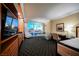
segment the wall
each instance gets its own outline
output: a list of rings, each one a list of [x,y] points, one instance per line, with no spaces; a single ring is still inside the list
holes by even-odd
[[[53,20],[52,23],[52,33],[53,33],[66,34],[67,36],[68,33],[71,34],[65,30],[68,29],[69,30],[71,28],[67,28],[67,26],[71,26],[72,24],[72,32],[74,33],[70,33],[74,36],[76,35],[76,26],[75,25],[79,23],[79,13],[77,13],[63,18],[61,19]],[[59,23],[64,23],[64,32],[57,32],[56,29],[56,24],[58,24]]]
[[[51,33],[52,31],[52,26],[51,28],[52,23],[53,22],[49,21],[45,23],[45,32],[47,33]]]

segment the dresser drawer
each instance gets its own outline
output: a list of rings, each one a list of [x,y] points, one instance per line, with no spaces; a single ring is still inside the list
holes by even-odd
[[[18,40],[15,40],[12,44],[10,48],[10,53],[11,51],[10,55],[16,55],[14,56],[18,55]],[[16,52],[17,52],[17,53],[16,54]]]

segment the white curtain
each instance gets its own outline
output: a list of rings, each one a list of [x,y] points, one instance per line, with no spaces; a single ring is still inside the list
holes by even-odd
[[[33,36],[29,33],[27,26],[27,23],[25,23],[25,37],[29,38],[29,37]]]

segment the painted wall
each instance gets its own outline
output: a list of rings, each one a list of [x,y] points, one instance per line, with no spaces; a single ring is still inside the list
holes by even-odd
[[[51,30],[52,28],[52,33],[56,33],[63,34],[76,36],[76,24],[78,24],[79,22],[79,13],[77,13],[63,18],[61,19],[53,20],[52,23],[52,27]],[[58,23],[64,23],[64,32],[57,32],[56,29],[56,24],[60,24]],[[71,34],[69,31],[72,27]],[[70,27],[69,28],[69,26],[70,26]]]
[[[52,25],[51,27],[52,23],[53,22],[49,21],[45,23],[45,32],[47,33],[51,33],[52,31]]]

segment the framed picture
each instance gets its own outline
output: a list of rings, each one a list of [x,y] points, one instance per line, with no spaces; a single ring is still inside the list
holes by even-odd
[[[79,37],[79,26],[77,27],[76,28],[76,37]]]
[[[64,23],[58,23],[60,24],[56,24],[56,31],[61,32],[65,31],[64,30]]]

